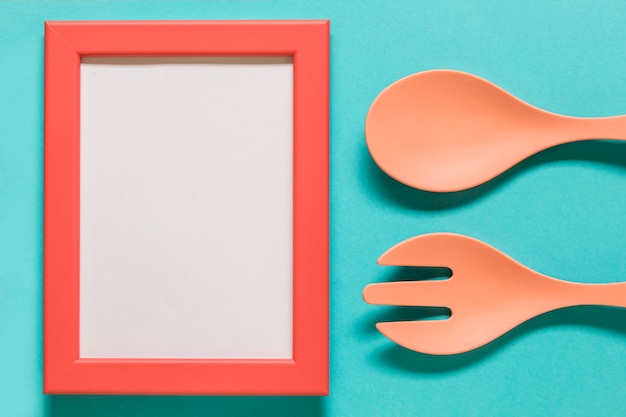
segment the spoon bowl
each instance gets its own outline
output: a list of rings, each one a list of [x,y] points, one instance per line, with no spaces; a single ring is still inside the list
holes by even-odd
[[[545,149],[569,142],[594,139],[607,139],[626,140],[626,116],[598,118],[584,118],[565,116],[545,111],[524,102],[497,86],[481,78],[464,72],[449,70],[432,70],[408,76],[387,87],[372,103],[366,119],[365,134],[368,148],[374,160],[381,169],[396,180],[412,187],[435,192],[450,192],[471,188],[490,180],[525,159]]]

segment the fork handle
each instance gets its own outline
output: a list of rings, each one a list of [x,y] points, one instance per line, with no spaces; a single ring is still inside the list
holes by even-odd
[[[563,301],[567,301],[567,306],[586,305],[602,305],[626,308],[626,282],[620,282],[616,283],[587,283],[583,284],[579,283],[567,283],[566,286],[570,288],[562,293],[563,297]]]

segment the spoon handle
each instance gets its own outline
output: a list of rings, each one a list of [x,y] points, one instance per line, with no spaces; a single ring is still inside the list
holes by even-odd
[[[578,140],[606,139],[619,140],[626,140],[626,115],[619,116],[592,118],[582,118],[568,117],[568,122],[563,127],[565,131],[563,135]]]

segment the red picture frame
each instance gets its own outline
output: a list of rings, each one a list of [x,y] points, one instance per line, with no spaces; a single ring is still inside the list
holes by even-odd
[[[129,22],[46,22],[45,29],[44,294],[44,392],[50,394],[151,394],[174,395],[328,395],[328,161],[329,109],[329,21],[213,21]],[[136,56],[292,56],[294,70],[293,131],[293,359],[149,359],[121,358],[109,359],[81,358],[79,354],[80,218],[80,65],[82,57],[130,57]]]

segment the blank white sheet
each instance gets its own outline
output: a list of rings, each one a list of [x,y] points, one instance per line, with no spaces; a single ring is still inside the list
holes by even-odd
[[[80,356],[84,358],[292,358],[292,237],[293,65],[291,57],[233,57],[229,58],[88,58],[81,61],[80,304]]]

